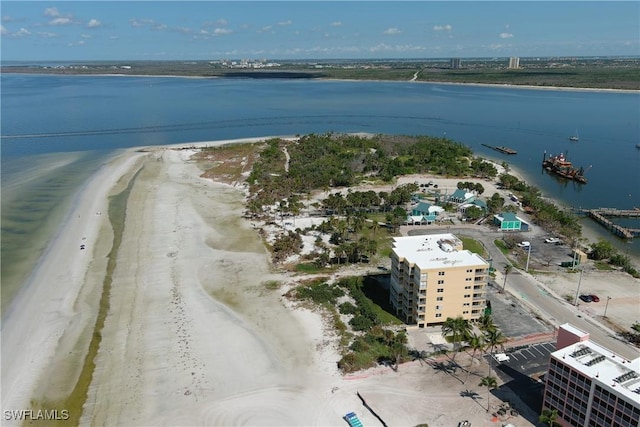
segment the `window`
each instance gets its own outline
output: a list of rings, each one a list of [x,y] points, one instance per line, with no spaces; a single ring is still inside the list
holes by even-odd
[[[467,311],[463,311],[463,314],[468,314],[469,313],[468,309]]]
[[[467,269],[466,271],[467,273],[471,273],[474,271],[471,269]]]
[[[444,276],[445,274],[445,272],[443,271],[441,271],[439,272],[438,273],[439,276]]]
[[[438,301],[442,301],[443,299],[443,297],[439,296],[441,297],[437,297],[436,300]]]
[[[464,298],[469,298],[472,296],[470,294],[466,294],[465,293]]]
[[[470,303],[463,303],[463,306],[470,306]]]
[[[435,308],[436,310],[440,310],[441,308],[441,306],[440,305],[436,305]]]
[[[438,287],[437,292],[440,293],[444,292],[444,289],[443,288],[439,288]]]
[[[437,284],[444,284],[444,280],[438,280]]]
[[[471,289],[471,286],[465,286],[464,290],[465,289]]]
[[[437,318],[442,317],[442,314],[440,313],[436,313],[438,314],[435,314],[436,319]]]
[[[465,281],[470,281],[473,279],[469,277],[470,278],[465,278]]]

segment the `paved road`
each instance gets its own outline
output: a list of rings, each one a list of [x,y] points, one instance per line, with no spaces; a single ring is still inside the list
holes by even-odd
[[[640,352],[637,348],[618,338],[614,332],[610,330],[593,318],[588,318],[573,305],[554,295],[542,284],[535,280],[533,276],[520,270],[513,270],[507,277],[506,291],[519,300],[529,308],[535,316],[547,322],[555,328],[564,323],[570,323],[574,326],[590,334],[590,338],[595,342],[629,359],[640,357]],[[455,226],[432,226],[426,227],[408,227],[405,234],[414,235],[440,233],[445,232],[472,237],[482,242],[493,261],[493,265],[497,272],[501,276],[500,266],[507,264],[508,260],[494,244],[494,240],[502,238],[503,233],[490,231],[485,227],[480,227],[471,225]],[[497,280],[499,284],[503,283],[501,278]]]

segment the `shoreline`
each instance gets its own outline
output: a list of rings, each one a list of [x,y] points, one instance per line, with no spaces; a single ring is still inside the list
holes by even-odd
[[[199,177],[202,171],[189,159],[196,149],[238,143],[254,143],[281,135],[130,148],[112,157],[82,188],[71,211],[14,302],[2,326],[3,410],[27,408],[32,399],[55,399],[66,392],[56,379],[75,373],[73,361],[82,358],[82,347],[96,318],[96,303],[112,235],[107,213],[108,197],[127,184],[122,179],[142,169],[128,197],[124,232],[111,289],[111,304],[105,323],[81,424],[124,424],[149,425],[258,423],[265,419],[276,425],[299,425],[302,419],[311,425],[339,425],[342,415],[362,406],[354,391],[362,390],[397,423],[418,424],[420,415],[432,425],[450,425],[451,420],[460,416],[481,425],[488,421],[483,408],[460,405],[459,382],[452,382],[449,389],[427,398],[422,391],[434,387],[428,378],[444,384],[451,380],[414,363],[401,367],[398,373],[378,367],[347,378],[337,371],[336,337],[327,334],[322,316],[286,300],[279,291],[267,292],[263,282],[276,279],[286,287],[296,282],[293,276],[273,271],[261,240],[241,215],[244,189]],[[405,400],[414,404],[432,403],[413,415],[394,407]],[[357,412],[365,424],[377,422],[370,413]]]
[[[465,83],[441,81],[399,80],[351,79],[329,78],[310,78],[306,80],[325,81],[348,82],[360,82],[401,83],[428,84],[450,85],[459,86],[470,86],[511,89],[540,90],[582,92],[599,92],[629,94],[640,94],[640,89],[591,88],[585,87],[559,86],[546,86],[524,85],[500,83],[493,84],[489,83],[475,83],[471,82]],[[218,79],[233,78],[235,77],[217,76],[195,76],[168,74],[167,75],[145,74],[100,73],[93,74],[73,73],[49,73],[27,72],[6,72],[5,75],[20,75],[24,74],[48,76],[73,77],[105,77],[164,78],[207,79]],[[300,80],[298,79],[286,79],[284,78],[280,80]]]

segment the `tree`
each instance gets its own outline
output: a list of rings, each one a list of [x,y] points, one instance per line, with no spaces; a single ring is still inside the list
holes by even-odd
[[[490,356],[489,361],[489,376],[492,372],[492,363],[494,352],[497,347],[502,347],[502,345],[506,340],[506,338],[502,332],[496,327],[484,331],[485,348],[489,349]]]
[[[442,335],[445,336],[451,334],[454,346],[454,354],[451,361],[454,361],[456,355],[459,350],[459,345],[461,340],[465,338],[469,337],[471,330],[471,326],[469,322],[465,319],[459,316],[455,318],[448,317],[443,324],[441,328],[442,330]]]
[[[380,227],[380,225],[378,221],[374,219],[372,222],[370,229],[371,229],[375,237],[377,231]]]
[[[486,411],[489,412],[490,406],[490,390],[496,388],[497,386],[497,381],[495,377],[491,376],[487,376],[482,378],[480,384],[479,382],[479,386],[483,386],[487,387],[488,392],[487,407]]]
[[[554,421],[558,418],[558,411],[555,409],[548,409],[546,408],[542,410],[542,414],[539,416],[539,420],[541,423],[545,423],[550,427],[554,427],[562,425]]]
[[[486,343],[483,336],[472,333],[469,338],[469,345],[473,352],[471,358],[471,367],[475,359],[476,353],[482,353],[486,347]],[[471,369],[467,370],[467,378],[465,379],[465,383],[470,375]]]
[[[608,242],[601,239],[596,243],[592,244],[591,247],[590,257],[595,260],[599,260],[609,258],[616,252],[612,244]]]
[[[504,293],[506,286],[507,277],[513,268],[514,267],[510,264],[505,264],[503,273],[504,275],[504,281],[503,286],[500,292],[500,293]]]

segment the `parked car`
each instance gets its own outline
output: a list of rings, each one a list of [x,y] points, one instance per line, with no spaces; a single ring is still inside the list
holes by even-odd
[[[558,244],[562,244],[562,242],[559,238],[551,237],[546,239],[545,238],[545,243],[555,244],[560,245]]]
[[[518,243],[517,246],[522,248],[526,248],[530,247],[530,242],[528,241],[525,241]]]
[[[591,295],[587,295],[584,294],[579,296],[579,298],[583,301],[589,303],[593,301],[593,299]]]
[[[591,298],[592,302],[599,302],[600,300],[598,296],[594,294],[589,295]]]

